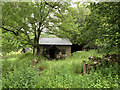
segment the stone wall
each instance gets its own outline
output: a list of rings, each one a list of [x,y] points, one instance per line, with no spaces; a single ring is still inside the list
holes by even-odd
[[[41,55],[43,55],[43,46],[39,46],[40,49],[38,54]]]
[[[71,55],[71,46],[54,46],[60,50],[64,50],[63,49],[66,51],[66,54],[62,54],[62,52],[60,51],[59,53],[55,52],[55,56],[58,60],[58,58],[66,57],[67,55]],[[40,55],[44,55],[43,54],[44,49],[43,51],[44,47],[45,46],[40,46],[40,50],[38,54]],[[49,45],[48,47],[50,47]]]
[[[56,46],[57,48],[61,50],[64,49],[66,50],[66,56],[71,54],[71,46]]]

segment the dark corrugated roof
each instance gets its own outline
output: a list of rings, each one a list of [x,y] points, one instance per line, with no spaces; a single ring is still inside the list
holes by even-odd
[[[41,45],[72,45],[72,44],[69,39],[65,39],[57,38],[40,38],[39,43]]]

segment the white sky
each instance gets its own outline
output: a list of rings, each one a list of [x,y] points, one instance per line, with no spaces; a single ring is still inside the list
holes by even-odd
[[[92,2],[90,1],[95,2],[97,1],[98,3],[98,1],[103,2],[119,2],[120,0],[72,0],[72,2],[79,2],[77,1],[84,2],[82,1],[87,2]],[[12,2],[16,1],[16,2],[20,1],[21,2],[25,2],[36,1],[40,2],[42,0],[0,0],[0,1],[5,2]],[[70,0],[45,0],[50,2],[61,1],[65,1],[66,2]]]

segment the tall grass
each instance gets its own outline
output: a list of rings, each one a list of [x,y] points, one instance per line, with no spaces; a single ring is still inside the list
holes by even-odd
[[[3,76],[2,80],[3,88],[117,88],[119,87],[118,82],[119,78],[118,77],[117,69],[118,65],[117,63],[113,66],[101,68],[97,69],[97,71],[91,71],[91,73],[89,74],[81,75],[83,68],[82,64],[82,60],[86,60],[87,63],[88,61],[88,57],[91,56],[97,56],[101,57],[102,55],[101,53],[97,53],[97,51],[93,50],[91,50],[87,52],[82,51],[76,52],[62,60],[55,60],[49,61],[44,58],[45,57],[39,56],[34,56],[30,53],[22,54],[17,54],[9,55],[5,58],[2,61],[2,78]],[[38,62],[40,63],[36,64],[36,69],[33,69],[32,66],[32,60],[35,58],[40,61]],[[45,67],[45,68],[39,75],[39,71],[38,71],[40,67]]]

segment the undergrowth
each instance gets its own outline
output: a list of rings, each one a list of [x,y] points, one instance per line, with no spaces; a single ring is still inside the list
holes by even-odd
[[[112,66],[111,64],[109,67],[105,67],[97,68],[97,70],[93,70],[88,74],[81,75],[83,68],[82,63],[83,65],[82,60],[86,60],[87,63],[89,63],[88,58],[90,56],[97,56],[101,57],[102,55],[101,53],[97,53],[95,50],[91,50],[87,52],[82,51],[76,52],[62,60],[54,60],[50,61],[41,56],[33,56],[31,53],[19,54],[8,55],[2,59],[2,87],[5,88],[120,88],[119,85],[120,84],[118,70],[118,63],[116,63]],[[39,62],[36,65],[34,70],[32,63],[32,60],[36,58]],[[41,67],[43,67],[46,68],[39,73],[39,69]]]

